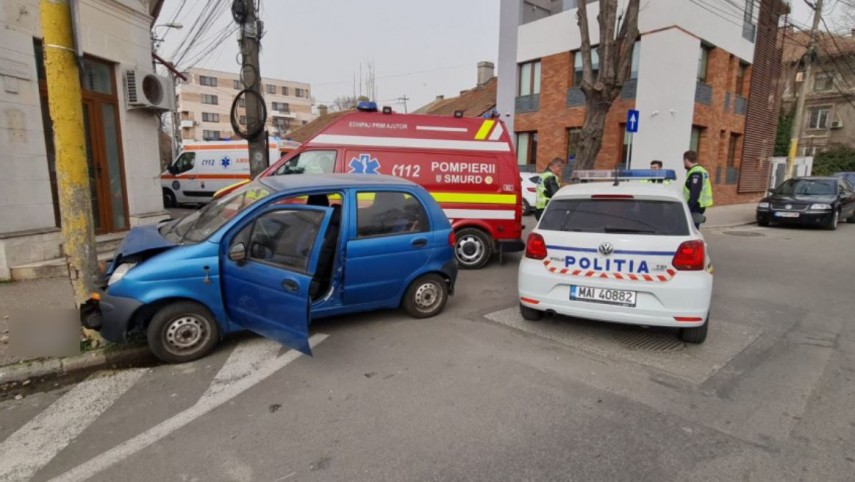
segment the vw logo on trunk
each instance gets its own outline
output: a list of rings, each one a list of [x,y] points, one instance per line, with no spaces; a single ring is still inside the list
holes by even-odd
[[[613,253],[614,252],[614,248],[612,244],[607,242],[601,244],[598,248],[599,253],[603,254],[604,255],[609,255]]]

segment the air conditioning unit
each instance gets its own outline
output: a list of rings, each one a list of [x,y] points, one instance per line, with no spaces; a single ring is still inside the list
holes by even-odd
[[[192,120],[181,120],[180,125],[181,128],[191,128],[195,126],[196,122]]]
[[[843,122],[839,120],[835,121],[832,121],[831,125],[831,129],[839,129],[843,128]]]
[[[128,110],[143,109],[156,112],[166,112],[175,110],[175,96],[173,92],[173,84],[169,78],[138,70],[127,70],[124,75],[126,91],[126,105]]]

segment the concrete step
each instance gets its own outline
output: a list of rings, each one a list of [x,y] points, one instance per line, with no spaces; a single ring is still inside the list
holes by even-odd
[[[11,277],[13,281],[32,280],[50,278],[62,278],[68,276],[66,261],[64,257],[16,266],[11,268]],[[98,258],[99,264],[111,259],[113,255],[113,249],[108,252],[98,252]]]

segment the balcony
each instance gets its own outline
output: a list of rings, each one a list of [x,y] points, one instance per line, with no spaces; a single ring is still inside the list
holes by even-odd
[[[191,120],[181,120],[180,124],[180,128],[185,129],[193,128],[195,125],[195,121]]]
[[[539,94],[532,94],[534,95],[520,96],[517,97],[515,103],[515,111],[517,114],[524,113],[537,112],[539,109]]]
[[[709,106],[712,105],[712,87],[699,81],[696,85],[695,102],[698,103]]]
[[[296,115],[293,113],[289,111],[277,110],[272,110],[270,114],[272,117],[276,117],[290,119],[296,119]]]

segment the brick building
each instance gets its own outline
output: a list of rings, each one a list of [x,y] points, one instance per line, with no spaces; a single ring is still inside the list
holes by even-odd
[[[788,11],[780,0],[746,0],[744,9],[731,2],[722,2],[716,10],[703,1],[651,0],[639,14],[640,39],[633,52],[632,75],[607,116],[603,145],[596,162],[596,168],[614,168],[617,164],[644,169],[656,158],[683,177],[682,154],[687,149],[696,150],[712,177],[716,205],[751,201],[765,192],[773,146],[778,104],[776,93],[781,51],[777,33],[778,19]],[[574,160],[575,145],[585,116],[585,98],[578,86],[582,68],[575,0],[502,0],[499,64],[498,109],[515,134],[519,165],[541,170],[554,156]],[[640,110],[639,131],[632,141],[631,157],[625,125],[628,108]],[[587,0],[592,42],[600,37],[597,24],[598,4]],[[594,54],[594,69],[599,61]]]

